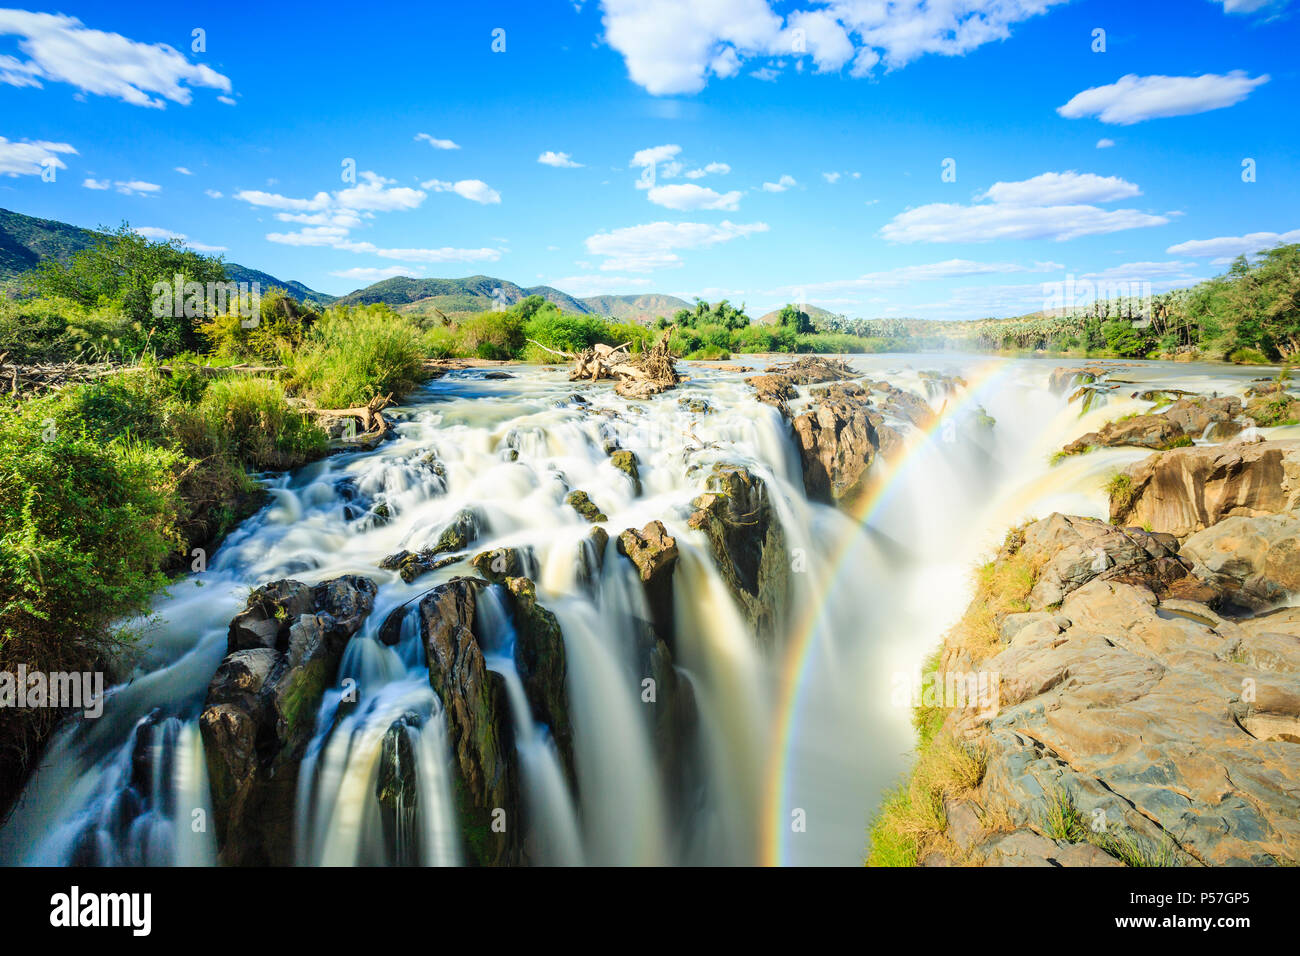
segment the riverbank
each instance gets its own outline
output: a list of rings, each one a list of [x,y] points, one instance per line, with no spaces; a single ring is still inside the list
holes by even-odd
[[[929,662],[911,699],[918,740],[914,767],[873,819],[867,863],[882,866],[1013,865],[1296,865],[1300,848],[1292,795],[1300,779],[1300,695],[1300,614],[1291,605],[1300,586],[1296,556],[1300,540],[1300,440],[1266,440],[1249,433],[1222,444],[1200,443],[1152,455],[1118,471],[1109,484],[1110,522],[1057,513],[1012,529],[993,560],[977,569],[975,598]]]

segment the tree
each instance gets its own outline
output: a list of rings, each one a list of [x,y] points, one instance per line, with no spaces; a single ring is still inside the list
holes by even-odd
[[[807,334],[815,331],[809,314],[792,304],[786,304],[779,313],[778,324],[783,327],[792,328],[796,334]]]
[[[194,316],[186,316],[184,307],[155,315],[155,287],[159,282],[173,288],[178,275],[181,283],[225,283],[226,275],[221,259],[203,256],[185,248],[179,238],[154,243],[123,224],[115,230],[106,230],[103,238],[91,247],[74,253],[67,263],[49,259],[38,265],[30,284],[41,296],[69,298],[88,308],[109,307],[118,310],[130,325],[140,348],[146,343],[164,355],[201,347]]]

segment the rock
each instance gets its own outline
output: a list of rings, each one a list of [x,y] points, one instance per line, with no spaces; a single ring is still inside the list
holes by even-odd
[[[617,545],[619,553],[627,557],[636,568],[643,587],[655,631],[670,648],[673,634],[672,576],[679,555],[675,540],[660,521],[652,521],[640,530],[628,529],[620,534]]]
[[[453,791],[462,832],[466,861],[473,865],[504,865],[519,862],[523,823],[521,818],[514,733],[504,677],[488,669],[474,629],[477,587],[469,579],[457,578],[430,591],[418,604],[421,632],[428,662],[430,683],[443,705],[455,779]],[[505,832],[493,828],[495,821],[504,822]]]
[[[789,600],[790,578],[790,560],[782,527],[771,502],[766,484],[742,466],[716,465],[709,480],[710,491],[694,499],[695,512],[688,520],[689,527],[705,533],[719,571],[731,590],[759,641],[771,648],[777,635],[784,633],[784,612]]]
[[[813,499],[829,503],[854,500],[865,491],[868,472],[882,441],[881,434],[885,429],[883,417],[872,409],[866,391],[860,386],[851,383],[846,385],[834,385],[815,401],[809,409],[794,419],[793,428],[801,456],[806,493]]]
[[[1200,439],[1211,425],[1222,426],[1225,433],[1232,431],[1227,425],[1243,413],[1240,400],[1234,397],[1191,397],[1179,399],[1160,412],[1133,416],[1108,423],[1099,431],[1089,433],[1065,446],[1062,453],[1069,455],[1085,453],[1091,448],[1128,446],[1164,450],[1192,445],[1194,439]]]
[[[396,570],[405,583],[410,583],[427,573],[456,563],[463,558],[459,556],[438,558],[434,549],[426,549],[419,552],[401,551],[385,557],[377,564],[383,570]]]
[[[577,793],[577,779],[573,747],[573,730],[569,714],[567,691],[567,663],[565,646],[561,629],[553,613],[537,603],[534,583],[526,577],[512,577],[504,583],[517,633],[514,658],[534,719],[548,727],[568,778],[572,792]]]
[[[1260,610],[1279,603],[1300,590],[1300,512],[1255,517],[1229,517],[1189,537],[1183,544],[1181,555],[1192,562],[1196,573],[1220,585],[1234,604],[1253,610]]]
[[[1243,736],[1240,720],[1262,713],[1280,719],[1300,710],[1300,696],[1277,693],[1285,686],[1232,660],[1226,652],[1233,641],[1217,628],[1180,615],[1163,616],[1145,588],[1096,579],[1069,594],[1061,610],[1073,624],[1060,636],[1030,645],[1018,641],[982,666],[1002,677],[1002,706],[980,739],[989,756],[986,777],[972,799],[989,813],[1004,814],[1017,826],[1041,826],[1049,797],[1065,791],[1084,822],[1101,821],[1114,841],[1125,841],[1150,856],[1167,851],[1207,864],[1264,863],[1300,857],[1300,826],[1290,794],[1300,781],[1300,750],[1282,743]],[[1256,705],[1241,700],[1246,676],[1258,682]],[[1041,674],[1064,675],[1057,681],[1040,681]],[[1204,620],[1217,620],[1206,607]]]
[[[1252,517],[1294,510],[1300,505],[1300,440],[1181,448],[1148,458],[1127,469],[1128,480],[1124,495],[1111,497],[1111,521],[1149,526],[1183,538],[1229,517]]]
[[[1233,397],[1222,397],[1212,398],[1194,397],[1196,398],[1180,398],[1165,409],[1163,413],[1166,418],[1180,426],[1184,434],[1193,438],[1200,438],[1211,424],[1224,424],[1232,421],[1242,414],[1242,405],[1240,399]]]
[[[444,529],[431,552],[436,554],[462,551],[477,539],[480,529],[480,518],[475,510],[467,508],[457,512],[448,527]]]
[[[535,575],[535,562],[530,550],[511,547],[504,547],[481,552],[474,557],[470,563],[485,579],[497,583],[502,583],[511,578],[522,577],[531,577]]]
[[[577,578],[580,584],[589,589],[595,589],[603,569],[606,547],[610,537],[603,527],[598,525],[593,528],[579,545]]]
[[[635,495],[639,496],[642,490],[637,457],[631,450],[614,450],[610,456],[610,461],[613,466],[626,474],[632,481]]]
[[[1082,454],[1094,447],[1132,446],[1163,450],[1175,447],[1186,438],[1181,426],[1162,415],[1146,414],[1109,423],[1103,427],[1101,431],[1088,433],[1065,446],[1063,452],[1068,455]]]
[[[579,490],[573,490],[566,495],[564,502],[571,507],[581,516],[590,522],[594,523],[608,521],[607,516],[591,501],[586,492]]]
[[[1057,513],[1025,527],[1019,551],[1038,569],[1036,582],[1029,596],[1030,611],[1044,611],[1061,603],[1069,594],[1095,579],[1120,580],[1146,588],[1156,594],[1164,594],[1192,573],[1190,563],[1178,557],[1178,541],[1171,536],[1145,532],[1138,528],[1119,528],[1091,518],[1069,517]]]
[[[377,587],[368,578],[347,575],[310,587],[297,581],[277,581],[253,591],[244,610],[232,621],[227,654],[211,680],[199,720],[209,774],[219,858],[226,865],[286,865],[292,862],[295,794],[299,766],[315,729],[315,721],[325,689],[334,683],[346,643],[358,631],[373,608]],[[267,643],[241,647],[254,637]],[[266,622],[277,624],[273,635]]]
[[[758,401],[774,406],[783,412],[787,413],[786,403],[797,396],[797,392],[793,385],[783,376],[771,374],[765,374],[746,378],[745,383],[756,389]]]
[[[375,796],[380,808],[381,825],[385,836],[385,845],[396,849],[391,864],[401,866],[418,866],[420,861],[421,839],[417,816],[419,808],[418,770],[412,733],[418,733],[422,722],[418,714],[408,713],[391,724],[382,740],[375,787]]]

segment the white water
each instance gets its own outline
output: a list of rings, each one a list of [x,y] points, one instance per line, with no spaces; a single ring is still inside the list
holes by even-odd
[[[914,450],[895,464],[872,466],[897,475],[864,522],[804,499],[797,453],[777,412],[756,402],[741,376],[695,367],[687,384],[654,400],[628,403],[605,386],[569,383],[562,372],[520,368],[502,382],[464,371],[434,382],[405,407],[397,438],[370,454],[339,456],[272,480],[273,503],[231,535],[205,572],[177,581],[160,601],[132,679],[113,690],[101,719],[70,722],[57,734],[0,839],[0,861],[212,864],[216,854],[197,718],[209,679],[224,653],[226,626],[253,587],[283,576],[314,583],[345,573],[367,574],[381,585],[375,611],[345,652],[337,686],[327,693],[299,780],[295,857],[303,864],[458,863],[460,854],[442,707],[429,685],[418,634],[409,618],[396,648],[380,644],[375,633],[390,611],[466,568],[457,564],[407,584],[375,565],[387,553],[431,546],[460,508],[474,507],[483,527],[470,552],[507,545],[529,546],[538,564],[538,600],[555,613],[565,636],[579,795],[571,794],[548,730],[533,723],[514,667],[509,617],[489,598],[479,603],[489,665],[506,679],[532,832],[525,844],[531,862],[562,864],[753,863],[773,850],[780,862],[853,864],[863,857],[865,827],[883,789],[901,774],[911,742],[908,710],[890,699],[899,674],[913,673],[965,605],[970,568],[1014,523],[1055,510],[1102,516],[1105,478],[1146,452],[1106,449],[1047,467],[1052,451],[1105,421],[1148,407],[1118,388],[1084,416],[1045,386],[1055,362],[896,354],[854,360],[869,375],[926,396],[919,370],[937,369],[969,377],[968,391],[929,398],[936,411],[953,402],[949,425],[930,435],[909,433]],[[594,588],[579,583],[578,558],[589,525],[562,502],[570,488],[581,488],[607,513],[610,535],[659,519],[677,539],[681,555],[675,575],[676,667],[695,692],[700,733],[684,750],[690,791],[682,801],[670,793],[655,752],[632,643],[649,616],[636,574],[610,541]],[[760,649],[714,566],[703,536],[686,527],[692,506],[715,462],[744,464],[766,481],[798,567],[793,575],[788,630],[773,649]],[[1260,370],[1148,365],[1130,377],[1199,392],[1237,392]],[[414,759],[414,789],[386,825],[375,793],[385,736],[397,724],[399,765]],[[612,437],[639,458],[643,495],[610,463],[601,445]],[[791,700],[782,695],[785,651],[806,636]],[[692,415],[676,399],[707,399],[712,412]],[[972,424],[976,404],[997,420],[991,431]],[[393,518],[382,523],[366,510],[382,502]],[[443,465],[441,477],[420,461],[430,453]]]

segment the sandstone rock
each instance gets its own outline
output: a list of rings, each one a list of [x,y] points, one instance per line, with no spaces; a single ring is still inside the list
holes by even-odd
[[[1128,469],[1128,481],[1123,495],[1111,497],[1111,521],[1149,526],[1183,538],[1231,516],[1253,517],[1295,510],[1300,504],[1300,440],[1269,442],[1235,443],[1220,446],[1183,448],[1152,456]]]
[[[325,690],[336,678],[338,665],[348,640],[358,631],[373,608],[377,587],[368,578],[348,575],[310,587],[297,581],[276,581],[251,593],[247,606],[232,622],[228,644],[231,650],[212,677],[199,721],[208,767],[220,861],[229,865],[283,865],[292,862],[294,806],[298,769],[315,727],[315,720]],[[271,642],[242,646],[252,640]]]
[[[828,503],[854,499],[864,491],[868,472],[881,441],[876,427],[884,427],[882,415],[872,409],[865,390],[855,384],[834,386],[792,422],[801,455],[805,488],[809,497]]]
[[[1220,585],[1235,604],[1255,611],[1281,602],[1300,590],[1300,512],[1253,517],[1231,517],[1193,535],[1183,544],[1182,555],[1192,562],[1196,573]]]

